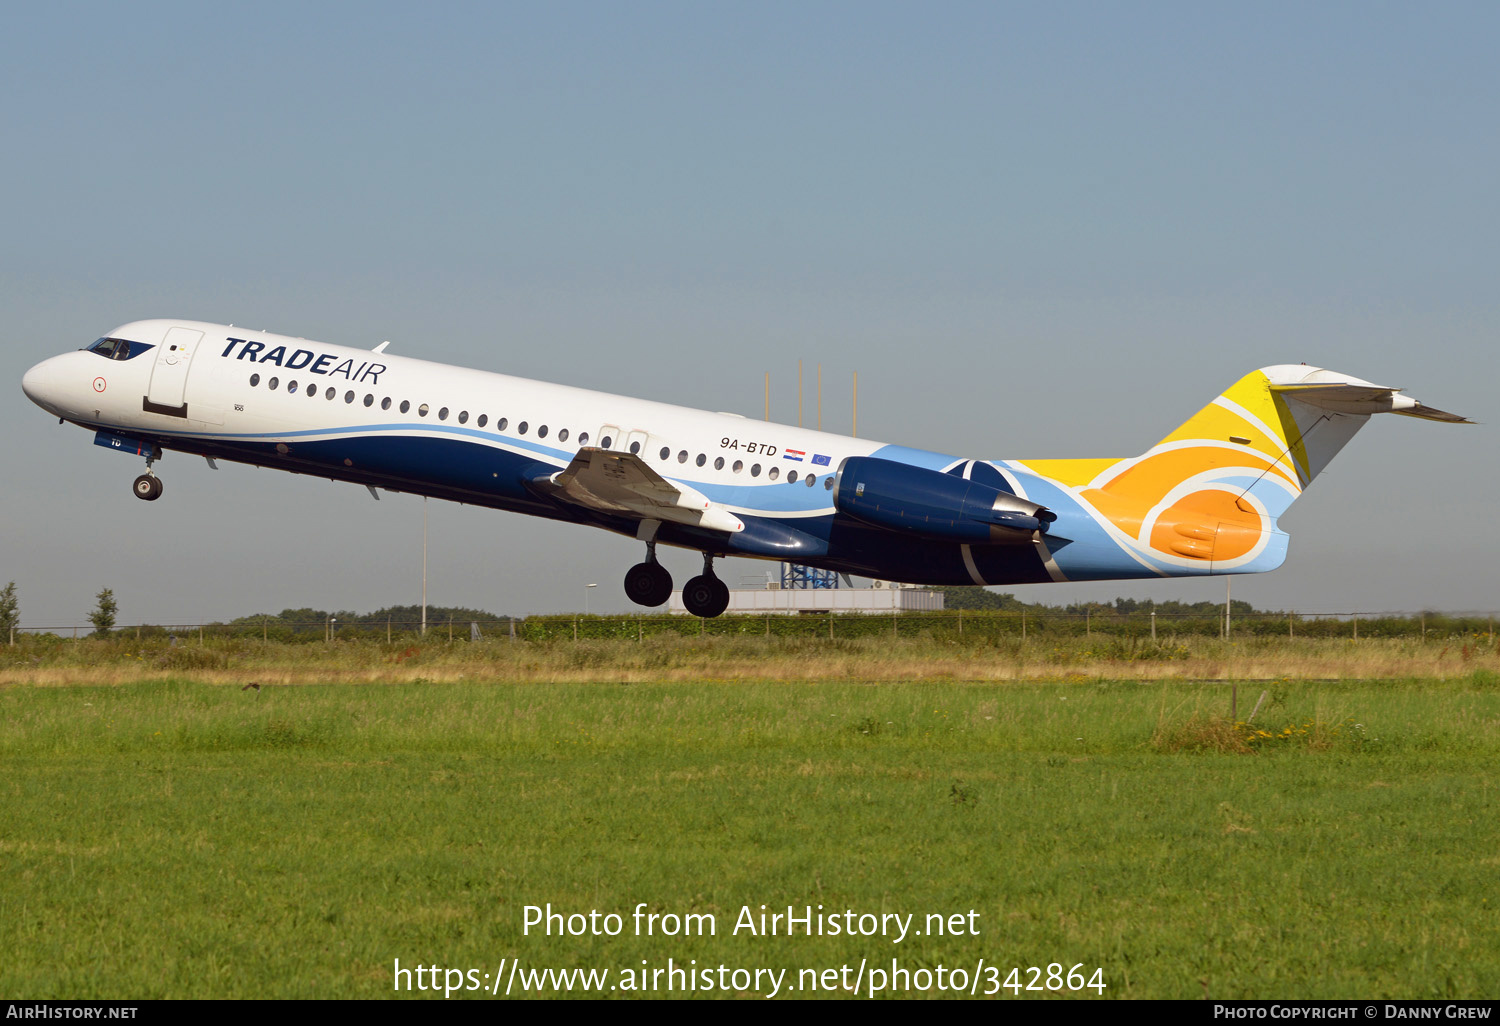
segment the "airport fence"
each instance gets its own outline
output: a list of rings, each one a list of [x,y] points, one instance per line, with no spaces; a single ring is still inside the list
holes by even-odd
[[[663,636],[821,638],[832,640],[881,637],[965,640],[1101,637],[1150,644],[1190,637],[1367,639],[1482,640],[1493,645],[1496,614],[1491,612],[1263,612],[1222,614],[1097,610],[1069,612],[1029,610],[806,614],[729,614],[713,619],[655,613],[615,615],[541,615],[518,619],[428,621],[424,635],[420,621],[397,620],[341,622],[335,619],[289,621],[274,617],[248,618],[232,622],[114,626],[108,637],[191,645],[224,639],[285,643],[429,643],[562,642],[600,640],[644,640]],[[21,626],[10,632],[10,645],[19,638],[54,642],[95,637],[92,626],[73,624],[62,626]]]

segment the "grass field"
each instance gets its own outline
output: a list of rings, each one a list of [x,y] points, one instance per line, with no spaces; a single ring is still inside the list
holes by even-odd
[[[1251,727],[1229,724],[1227,684],[1096,679],[1074,673],[1043,682],[784,679],[586,683],[493,683],[517,674],[506,661],[456,683],[237,687],[220,682],[233,662],[110,686],[67,685],[39,660],[30,670],[50,685],[0,688],[0,992],[16,997],[381,997],[393,994],[395,962],[485,973],[574,968],[652,970],[668,965],[787,970],[780,993],[797,995],[798,971],[853,967],[964,968],[982,994],[1015,966],[1102,967],[1105,997],[1481,997],[1500,991],[1496,925],[1496,756],[1500,754],[1500,678],[1484,667],[1447,678],[1241,685],[1239,715],[1269,692]],[[976,913],[977,936],[767,937],[731,933],[742,906],[878,913]],[[618,937],[523,934],[527,904],[564,912],[621,914]],[[636,937],[630,913],[642,901],[650,912],[713,915],[716,936]],[[608,645],[570,650],[573,671],[611,677]],[[74,675],[108,680],[117,652]],[[761,654],[772,666],[798,657],[780,650]],[[312,659],[310,680],[333,669]]]

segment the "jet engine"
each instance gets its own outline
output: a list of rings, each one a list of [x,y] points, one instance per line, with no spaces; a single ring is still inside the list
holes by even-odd
[[[1049,509],[997,488],[953,475],[874,457],[850,457],[842,463],[834,491],[834,505],[839,512],[878,528],[907,532],[927,539],[967,544],[1003,544],[1029,541],[1033,531],[1045,532],[1057,516]]]

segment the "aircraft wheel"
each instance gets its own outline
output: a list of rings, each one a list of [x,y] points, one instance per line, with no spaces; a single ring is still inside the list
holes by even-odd
[[[709,618],[716,617],[723,613],[729,602],[729,588],[715,576],[701,575],[691,579],[684,587],[682,595],[684,605],[689,612],[700,617]]]
[[[668,571],[657,562],[643,562],[632,567],[625,577],[624,584],[626,595],[633,602],[642,606],[655,607],[666,603],[670,596],[672,588],[672,580]]]
[[[153,475],[142,475],[134,480],[133,490],[136,497],[147,501],[154,501],[162,495],[163,487],[161,480]]]

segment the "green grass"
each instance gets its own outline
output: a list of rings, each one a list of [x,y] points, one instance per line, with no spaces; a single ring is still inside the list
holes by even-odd
[[[1107,997],[1482,997],[1500,989],[1496,928],[1495,761],[1500,752],[1500,690],[1489,673],[1445,682],[1274,684],[1256,723],[1277,736],[1249,755],[1210,750],[1198,729],[1228,712],[1228,686],[1180,683],[459,684],[273,687],[256,692],[177,679],[111,687],[7,687],[0,698],[0,992],[17,997],[384,997],[392,994],[394,962],[493,972],[504,957],[528,967],[661,968],[667,963],[796,970],[868,964],[918,967],[1103,966]],[[731,937],[741,906],[914,913],[978,912],[979,937]],[[619,937],[522,935],[523,906],[549,904],[563,912],[620,912],[626,929]],[[652,911],[716,915],[718,937],[634,937],[629,912],[641,901]],[[1262,687],[1239,688],[1243,718]]]

